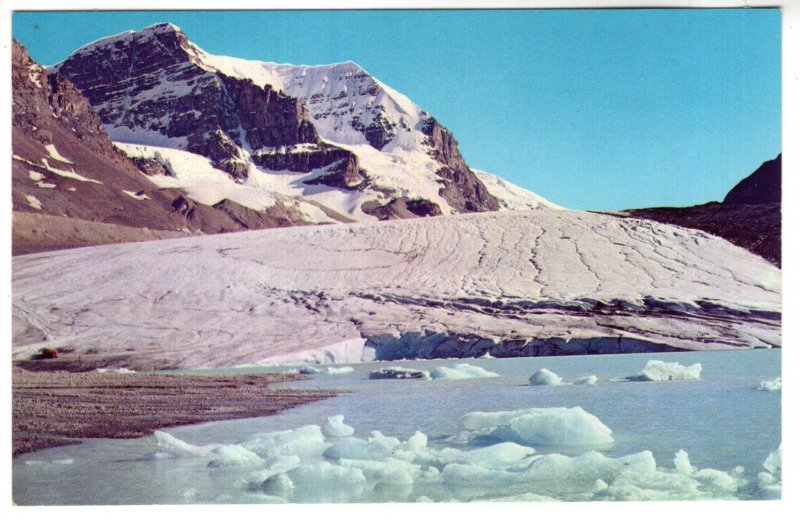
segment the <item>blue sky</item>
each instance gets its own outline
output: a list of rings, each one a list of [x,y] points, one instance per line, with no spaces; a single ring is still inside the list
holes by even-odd
[[[85,43],[105,36],[167,20],[181,27],[191,40],[209,53],[296,64],[323,64],[351,60],[417,103],[453,132],[469,165],[492,172],[562,205],[578,209],[616,209],[668,205],[681,206],[721,199],[739,180],[781,151],[780,11],[776,9],[741,9],[737,10],[549,10],[437,11],[23,12],[14,13],[12,32],[41,64],[54,64]]]

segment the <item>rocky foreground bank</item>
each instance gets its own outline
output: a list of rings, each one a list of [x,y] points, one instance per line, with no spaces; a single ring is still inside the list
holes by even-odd
[[[133,438],[145,436],[160,428],[203,422],[271,415],[299,405],[336,395],[328,391],[302,391],[272,388],[271,384],[300,379],[301,376],[278,374],[223,376],[177,375],[173,374],[34,372],[15,367],[12,374],[13,426],[13,455],[76,442],[86,438]]]

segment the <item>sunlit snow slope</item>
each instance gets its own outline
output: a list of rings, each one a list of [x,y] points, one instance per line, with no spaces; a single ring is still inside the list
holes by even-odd
[[[762,259],[706,233],[638,220],[623,220],[599,214],[541,209],[524,212],[486,213],[435,218],[309,228],[293,228],[88,248],[19,257],[13,259],[14,357],[23,359],[45,345],[76,350],[83,362],[141,368],[239,365],[255,363],[464,356],[503,356],[780,346],[780,271]]]

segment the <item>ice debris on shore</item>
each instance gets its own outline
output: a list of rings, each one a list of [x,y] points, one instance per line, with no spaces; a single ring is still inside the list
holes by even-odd
[[[648,450],[615,458],[588,449],[575,457],[554,453],[540,454],[531,446],[519,442],[545,444],[611,441],[611,431],[595,417],[579,408],[545,408],[489,413],[471,413],[463,417],[464,427],[476,440],[465,448],[429,445],[427,436],[420,431],[403,440],[374,431],[365,439],[353,436],[354,431],[341,415],[328,418],[320,425],[311,425],[290,430],[255,434],[240,444],[195,446],[158,431],[159,455],[149,458],[194,457],[208,460],[207,469],[246,470],[244,477],[238,479],[239,491],[266,498],[269,502],[444,501],[609,500],[736,499],[746,485],[740,466],[729,471],[695,468],[683,450],[675,455],[674,468],[658,467],[652,453]],[[765,471],[758,475],[756,499],[780,498],[780,455],[775,451],[764,463]],[[471,449],[477,441],[486,446]]]
[[[774,392],[782,390],[782,380],[780,376],[776,378],[771,380],[761,381],[756,387],[757,390],[763,391]]]
[[[434,369],[431,373],[431,379],[437,379],[458,380],[480,378],[492,378],[499,377],[498,373],[492,372],[478,366],[473,366],[467,363],[461,363],[450,367],[441,366]]]
[[[398,367],[389,367],[370,372],[369,379],[421,379],[428,380],[431,378],[431,374],[427,371]]]
[[[629,380],[636,381],[664,381],[687,380],[699,380],[702,369],[701,363],[696,363],[689,366],[684,366],[676,362],[667,362],[656,360],[649,360],[640,375],[629,377]]]

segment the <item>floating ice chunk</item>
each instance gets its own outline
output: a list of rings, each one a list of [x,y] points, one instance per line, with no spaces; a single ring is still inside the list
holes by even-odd
[[[391,456],[391,451],[387,447],[379,442],[373,441],[369,441],[357,438],[348,437],[339,439],[336,443],[324,451],[323,456],[330,459],[337,459],[372,460],[381,460]]]
[[[328,446],[320,427],[316,425],[309,425],[292,430],[269,433],[257,433],[240,444],[264,458],[268,458],[278,455],[287,455],[310,456],[322,454]]]
[[[316,464],[303,465],[294,469],[287,474],[296,487],[334,487],[352,485],[361,485],[367,482],[366,478],[361,470],[357,468],[334,465],[328,462],[323,462]]]
[[[350,366],[344,366],[342,367],[329,367],[325,368],[324,373],[331,375],[340,375],[354,372],[354,368]]]
[[[352,436],[354,432],[354,428],[348,425],[344,424],[344,419],[343,415],[338,415],[336,416],[328,417],[321,427],[321,431],[326,438],[337,438],[341,437]]]
[[[590,376],[585,376],[577,378],[573,382],[574,385],[597,385],[598,377],[594,375],[588,375]]]
[[[674,458],[674,463],[676,471],[682,474],[690,475],[696,471],[696,468],[692,466],[689,460],[688,455],[685,451],[681,449],[676,454]]]
[[[305,366],[297,370],[299,374],[309,375],[314,374],[318,374],[322,373],[322,369],[311,366]]]
[[[549,370],[542,368],[531,376],[529,380],[531,385],[561,385],[563,382],[561,377]]]
[[[489,378],[498,377],[499,374],[485,370],[485,369],[477,366],[473,366],[467,363],[457,364],[451,368],[449,367],[438,367],[431,372],[431,378],[436,379],[442,379],[457,380],[479,378]]]
[[[416,431],[413,435],[411,435],[407,441],[403,443],[403,448],[410,450],[418,450],[423,449],[427,447],[428,439],[426,435],[420,431]]]
[[[699,469],[691,476],[703,485],[702,489],[708,492],[713,496],[718,497],[734,496],[739,488],[747,484],[744,480],[728,473],[714,469]]]
[[[570,457],[560,454],[549,454],[536,459],[526,471],[529,480],[540,481],[559,480],[582,481],[595,481],[599,479],[606,481],[613,481],[622,471],[648,473],[656,470],[656,463],[651,451],[644,451],[634,454],[617,458],[609,458],[596,451],[591,451],[576,457]]]
[[[773,392],[777,391],[781,391],[782,387],[782,381],[781,377],[777,377],[777,378],[760,382],[756,388],[757,390]]]
[[[431,377],[428,371],[397,367],[389,367],[370,372],[369,379],[422,379],[429,380]]]
[[[263,460],[255,453],[240,445],[221,445],[214,448],[211,452],[214,457],[208,464],[209,467],[229,467],[257,465],[262,464]]]
[[[441,473],[442,482],[449,486],[464,487],[480,495],[484,493],[493,493],[496,489],[501,488],[518,485],[525,482],[526,478],[525,474],[498,469],[489,468],[478,465],[456,463],[452,463],[445,466]],[[475,488],[475,482],[480,482],[480,488]]]
[[[177,457],[213,457],[212,449],[216,446],[195,446],[187,443],[167,433],[160,431],[155,431],[154,434],[158,442],[159,449],[164,453]]]
[[[300,457],[295,455],[288,456],[278,455],[266,460],[264,469],[252,473],[249,479],[251,487],[259,487],[268,479],[279,474],[283,474],[300,466],[301,462]]]
[[[294,491],[295,486],[290,477],[282,473],[266,478],[261,485],[261,490],[266,494],[278,497],[286,500],[290,499]]]
[[[521,445],[511,442],[505,442],[486,447],[464,452],[463,459],[468,462],[474,465],[478,465],[489,468],[506,468],[518,465],[525,460],[530,458],[535,452],[533,448]]]
[[[689,380],[699,380],[702,367],[699,362],[690,366],[684,366],[676,362],[665,362],[657,360],[649,360],[639,376],[633,377],[630,380],[647,381]]]
[[[535,408],[504,412],[476,412],[465,415],[463,419],[464,428],[475,433],[479,437],[501,441],[510,441],[526,445],[598,445],[613,442],[611,430],[596,417],[585,411],[580,407],[572,408]]]
[[[754,497],[763,500],[772,500],[781,499],[782,491],[782,463],[780,450],[776,450],[768,455],[762,466],[767,470],[758,474],[758,490]]]
[[[416,479],[421,476],[422,470],[420,466],[407,461],[389,458],[383,461],[344,459],[340,462],[342,466],[351,467],[360,469],[368,480],[379,484],[398,485],[413,485]]]
[[[384,435],[379,431],[372,431],[370,441],[378,443],[384,446],[387,450],[392,451],[401,445],[401,441],[399,439],[392,437],[388,437]]]

